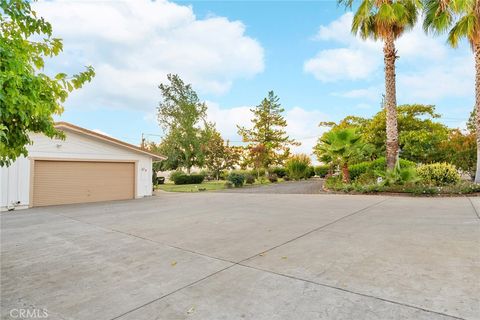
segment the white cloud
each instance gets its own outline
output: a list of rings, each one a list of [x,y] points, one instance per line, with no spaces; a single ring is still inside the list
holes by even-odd
[[[433,103],[443,98],[452,97],[463,97],[471,95],[473,91],[473,62],[470,52],[449,49],[445,42],[445,38],[426,36],[419,22],[412,30],[406,32],[396,43],[397,53],[399,57],[397,61],[397,73],[398,97],[405,102],[414,102]],[[371,101],[379,101],[384,90],[381,81],[383,81],[383,55],[381,42],[365,41],[354,35],[350,31],[353,14],[348,12],[327,25],[321,26],[313,40],[338,44],[339,48],[327,48],[319,51],[316,56],[304,62],[304,71],[310,73],[317,79],[323,82],[333,82],[343,80],[359,80],[374,81],[379,84],[358,88],[345,92],[334,92],[333,95]]]
[[[433,64],[429,66],[425,66],[422,70],[414,70],[407,72],[399,73],[398,80],[399,96],[406,100],[428,103],[433,103],[438,101],[443,98],[473,96],[474,90],[474,66],[472,54],[468,53],[460,57],[450,58],[449,64]]]
[[[328,120],[327,116],[318,111],[305,109],[300,107],[295,107],[286,111],[284,115],[287,120],[287,126],[286,130],[288,135],[302,143],[301,146],[293,147],[292,150],[295,153],[302,153],[311,154],[313,146],[316,144],[317,138],[326,130],[317,126],[319,122]],[[226,108],[222,108],[217,104],[213,102],[207,102],[208,106],[208,120],[216,123],[217,128],[224,138],[230,140],[233,144],[237,145],[241,144],[241,138],[237,133],[237,125],[251,127],[251,121],[252,114],[249,107],[244,106],[240,107]]]
[[[381,43],[370,40],[364,41],[351,34],[350,29],[353,14],[349,12],[343,15],[329,24],[320,27],[314,39],[318,41],[329,41],[340,44],[344,47],[338,48],[320,50],[315,57],[307,60],[304,64],[304,71],[313,74],[316,79],[325,82],[333,82],[346,79],[353,80],[366,79],[382,65],[381,54],[375,52],[381,52]]]
[[[356,89],[338,93],[333,93],[334,96],[340,96],[342,97],[358,99],[358,98],[365,99],[371,101],[380,101],[382,97],[383,89],[383,87],[379,85],[380,86],[371,86],[366,88]]]
[[[339,49],[329,49],[320,51],[315,57],[306,61],[304,65],[304,71],[313,74],[316,79],[325,82],[332,82],[345,79],[351,80],[366,79],[371,73],[371,72],[377,68],[379,63],[377,59],[366,51],[355,48],[341,48]]]
[[[141,109],[148,109],[156,106],[159,99],[158,84],[166,79],[166,73],[178,73],[185,81],[193,84],[194,88],[204,93],[222,94],[228,91],[235,80],[242,78],[248,78],[263,71],[264,65],[264,56],[263,49],[259,42],[245,34],[247,28],[239,21],[231,21],[223,17],[210,17],[201,20],[195,16],[191,7],[163,0],[154,1],[140,0],[95,2],[83,1],[66,1],[56,0],[33,3],[35,10],[53,25],[55,35],[64,39],[65,52],[48,66],[54,69],[70,70],[77,72],[79,66],[91,64],[95,67],[97,75],[91,84],[72,96],[70,103]]]

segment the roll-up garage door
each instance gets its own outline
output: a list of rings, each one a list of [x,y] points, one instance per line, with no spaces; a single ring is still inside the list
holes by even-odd
[[[135,163],[131,162],[106,162],[84,161],[58,161],[34,160],[33,185],[33,206],[41,206],[117,200],[130,199],[134,198],[135,186]]]

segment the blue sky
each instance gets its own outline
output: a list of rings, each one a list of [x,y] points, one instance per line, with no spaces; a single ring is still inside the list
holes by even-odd
[[[157,1],[54,1],[34,3],[38,12],[53,24],[55,35],[64,39],[64,53],[47,64],[47,72],[65,71],[72,73],[80,71],[80,66],[90,64],[96,69],[97,77],[82,90],[73,94],[65,105],[65,111],[60,119],[91,129],[100,131],[132,143],[139,143],[142,133],[162,134],[155,120],[155,109],[161,97],[157,87],[168,73],[178,73],[188,82],[192,83],[202,99],[208,102],[210,118],[226,138],[237,142],[235,124],[249,125],[249,108],[259,103],[269,90],[275,91],[286,110],[289,134],[303,143],[296,151],[309,153],[313,144],[322,131],[317,125],[319,121],[338,120],[349,114],[369,116],[379,111],[383,88],[383,65],[381,43],[360,40],[348,33],[352,15],[333,1]],[[398,41],[398,103],[416,103],[435,104],[449,126],[463,126],[473,105],[473,57],[466,42],[456,50],[448,48],[444,38],[427,37],[418,26]],[[154,141],[158,136],[148,136]]]

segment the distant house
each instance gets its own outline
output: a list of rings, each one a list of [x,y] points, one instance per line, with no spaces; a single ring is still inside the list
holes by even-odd
[[[66,134],[66,140],[51,139],[41,134],[31,134],[33,145],[28,146],[29,154],[27,158],[21,157],[10,166],[0,168],[1,174],[1,210],[7,209],[114,200],[134,199],[152,195],[152,161],[158,161],[166,158],[147,151],[128,143],[64,122],[58,122],[55,127]]]

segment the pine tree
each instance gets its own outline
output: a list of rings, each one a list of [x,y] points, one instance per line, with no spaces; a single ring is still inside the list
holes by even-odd
[[[250,110],[254,116],[252,120],[253,128],[249,129],[243,127],[237,126],[239,135],[242,136],[243,141],[248,143],[248,149],[261,149],[264,154],[260,157],[262,160],[261,166],[266,169],[273,165],[282,164],[286,158],[290,155],[290,146],[295,145],[299,145],[299,143],[292,139],[287,135],[285,130],[287,123],[282,114],[285,110],[282,108],[278,98],[273,91],[269,91],[267,97],[263,99],[259,105]]]

